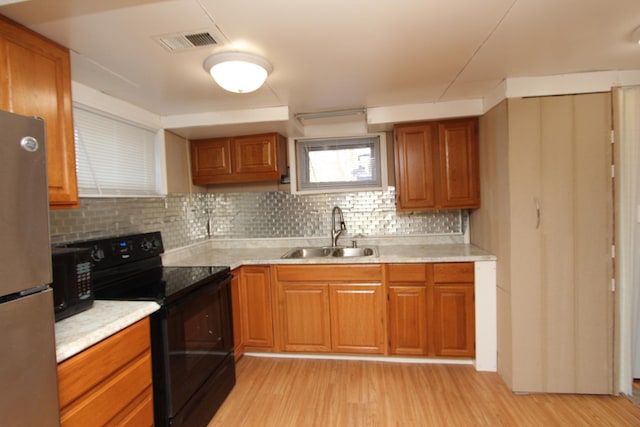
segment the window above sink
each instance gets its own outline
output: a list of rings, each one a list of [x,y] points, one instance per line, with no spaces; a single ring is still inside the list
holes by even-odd
[[[350,137],[332,138],[305,138],[293,140],[293,147],[290,151],[295,160],[295,166],[291,173],[292,183],[292,193],[320,193],[371,190],[384,190],[387,186],[387,169],[386,136],[382,133]]]

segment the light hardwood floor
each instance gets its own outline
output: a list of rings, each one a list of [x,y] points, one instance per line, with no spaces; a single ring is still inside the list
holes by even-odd
[[[513,395],[496,373],[477,372],[469,365],[404,364],[383,362],[266,358],[245,356],[237,364],[237,384],[208,427],[225,426],[297,426],[350,426],[545,426],[640,426],[640,410],[624,397],[575,395],[549,395],[545,394]]]

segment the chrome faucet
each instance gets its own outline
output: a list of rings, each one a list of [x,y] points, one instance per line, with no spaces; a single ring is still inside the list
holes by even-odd
[[[344,220],[343,213],[340,207],[335,206],[332,211],[332,228],[331,232],[332,242],[332,247],[336,247],[338,239],[343,232],[346,231],[346,226]],[[339,228],[340,229],[336,230],[336,213],[340,214],[339,215]]]

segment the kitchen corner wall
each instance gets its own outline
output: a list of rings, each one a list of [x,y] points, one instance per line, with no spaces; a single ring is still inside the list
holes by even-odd
[[[237,193],[203,193],[189,194],[175,193],[162,198],[83,198],[79,209],[50,211],[51,239],[53,244],[117,235],[158,230],[162,232],[165,249],[173,249],[211,238],[272,238],[295,237],[326,237],[330,243],[331,213],[333,206],[339,206],[343,209],[347,231],[346,237],[353,236],[363,237],[433,235],[462,235],[466,222],[466,214],[459,210],[429,212],[397,213],[395,207],[395,189],[391,187],[386,191],[377,191],[312,195],[293,195],[284,191]]]

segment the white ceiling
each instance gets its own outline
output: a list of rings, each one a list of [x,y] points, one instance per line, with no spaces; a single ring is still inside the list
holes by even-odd
[[[164,117],[193,115],[287,106],[290,115],[305,112],[408,105],[484,98],[507,78],[543,76],[606,70],[640,70],[640,46],[631,42],[630,35],[640,24],[640,3],[636,0],[215,0],[32,0],[0,7],[0,13],[72,49],[72,80]],[[272,62],[274,70],[261,90],[248,94],[231,94],[219,88],[201,66],[205,58],[214,51],[240,50],[260,54]],[[154,40],[155,36],[208,30],[219,38],[222,45],[169,53]],[[206,136],[200,132],[185,136]]]

